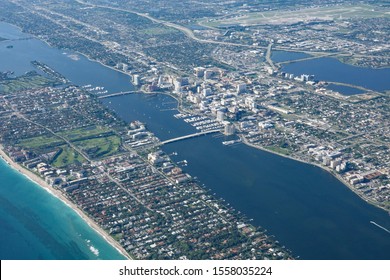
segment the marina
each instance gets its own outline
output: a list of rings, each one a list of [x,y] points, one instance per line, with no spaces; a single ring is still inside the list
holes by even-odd
[[[330,174],[318,168],[254,149],[244,145],[222,145],[228,138],[206,135],[164,145],[163,150],[172,155],[174,160],[182,164],[186,171],[206,186],[211,192],[225,200],[232,207],[244,215],[256,225],[266,228],[269,233],[303,259],[389,259],[390,245],[387,233],[383,230],[379,231],[376,225],[368,221],[374,221],[385,228],[390,228],[390,221],[387,213],[368,204],[350,191]],[[137,94],[128,94],[102,99],[102,102],[124,120],[129,123],[135,120],[140,120],[163,141],[187,135],[194,134],[206,129],[218,128],[218,123],[201,116],[183,114],[175,111],[176,105],[173,99],[167,96],[157,95],[150,96]],[[126,76],[80,56],[80,60],[76,61],[32,38],[29,48],[21,41],[15,42],[19,51],[24,53],[29,57],[25,61],[11,62],[3,51],[7,48],[1,49],[0,56],[5,58],[2,71],[10,70],[15,66],[15,71],[19,73],[31,69],[29,63],[38,56],[40,61],[47,53],[51,54],[44,62],[80,85],[91,84],[91,87],[101,87],[112,93],[133,90]],[[30,197],[30,189],[26,188],[12,203],[25,210],[32,206],[23,201],[23,197]],[[53,258],[71,258],[64,248],[56,247],[58,251]],[[47,224],[58,223],[59,217],[47,220],[42,212],[37,220]],[[19,242],[10,238],[2,246],[18,246]],[[27,245],[23,248],[25,252],[47,250],[43,248],[31,249]],[[12,211],[7,207],[3,216],[12,218]],[[95,74],[79,78],[87,69]],[[29,228],[33,234],[45,236],[45,232],[34,232],[34,228]],[[107,249],[97,248],[95,244],[101,258]],[[8,189],[13,185],[5,182],[1,188]],[[61,214],[62,209],[55,209],[50,213]],[[32,233],[21,231],[20,236],[27,236]],[[94,256],[93,247],[86,246],[90,253]],[[87,258],[84,254],[77,255],[73,258]],[[58,238],[57,233],[52,233],[52,240]],[[17,258],[13,254],[5,258]],[[40,256],[32,254],[32,259]],[[149,144],[140,142],[140,146]],[[28,224],[28,219],[21,221]]]

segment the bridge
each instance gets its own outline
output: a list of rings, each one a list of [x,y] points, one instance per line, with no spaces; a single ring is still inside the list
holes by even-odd
[[[327,57],[335,56],[335,54],[331,53],[329,54],[325,54],[314,56],[307,57],[298,59],[284,61],[276,63],[277,66],[280,67],[281,67],[281,65],[289,64],[297,62],[307,61],[308,60],[312,60],[320,58]]]
[[[273,43],[270,43],[267,48],[266,55],[266,60],[270,66],[271,66],[272,70],[277,71],[278,69],[274,64],[271,58],[272,53],[272,49]]]
[[[196,133],[183,136],[167,140],[161,142],[162,145],[166,144],[179,141],[196,137],[206,135],[216,133],[221,131],[218,129],[214,129],[216,130],[212,130],[204,131]]]
[[[340,82],[326,81],[326,83],[335,85],[339,86],[343,86],[357,89],[367,93],[373,93],[382,95],[382,93],[366,88],[365,87],[351,84],[345,83]]]
[[[118,96],[130,94],[137,93],[140,91],[125,91],[123,92],[112,93],[110,94],[100,95],[99,94],[98,99],[102,99]]]

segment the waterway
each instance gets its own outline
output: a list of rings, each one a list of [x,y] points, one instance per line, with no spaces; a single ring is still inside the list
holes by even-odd
[[[125,259],[119,252],[110,245],[77,214],[68,206],[21,174],[11,168],[0,158],[0,259]],[[128,83],[128,77],[106,68],[97,63],[93,63],[81,55],[77,61],[72,59],[62,51],[54,49],[36,39],[18,40],[22,38],[29,38],[28,34],[22,34],[20,30],[8,24],[0,23],[0,37],[11,39],[0,43],[0,71],[14,71],[17,76],[33,69],[29,61],[36,60],[43,61],[62,73],[66,73],[71,80],[80,84],[93,84],[97,85],[96,81],[100,80],[105,84],[112,83],[110,90],[114,91],[133,88]],[[13,49],[5,48],[9,45],[14,45]],[[85,81],[82,76],[86,76]]]
[[[312,56],[310,55],[305,53],[299,52],[278,51],[272,51],[272,53],[271,58],[274,63],[278,63],[283,62],[294,60],[308,58]]]
[[[80,85],[86,85],[91,84],[95,86],[107,85],[106,89],[110,93],[133,90],[133,86],[129,83],[131,77],[102,66],[98,63],[94,63],[83,56],[73,52],[65,50],[60,50],[50,47],[45,43],[36,39],[20,40],[18,39],[29,37],[14,26],[0,22],[0,37],[12,40],[0,42],[0,71],[14,71],[16,75],[21,75],[28,71],[38,70],[31,65],[31,61],[36,60],[45,63],[69,79],[73,83]],[[13,48],[7,48],[7,46],[12,44]]]
[[[163,148],[167,153],[177,152],[176,161],[187,159],[188,167],[182,167],[218,196],[223,198],[233,207],[251,219],[253,224],[263,227],[296,255],[304,259],[390,259],[390,234],[369,222],[373,221],[388,229],[390,228],[390,216],[385,212],[366,203],[328,173],[321,169],[242,145],[232,146],[222,146],[223,137],[205,136],[167,145]],[[11,41],[15,48],[3,50],[9,42],[0,43],[0,71],[19,69],[24,72],[29,66],[29,61],[36,59],[44,62],[80,85],[104,86],[110,92],[131,89],[128,76],[111,70],[95,62],[89,61],[81,56],[79,60],[73,60],[63,51],[56,50],[37,40],[31,39],[26,41]],[[195,132],[195,129],[181,120],[174,118],[176,102],[170,96],[133,94],[106,99],[102,101],[126,121],[140,120],[146,123],[149,129],[163,140]],[[34,205],[39,203],[39,199],[29,199],[31,190],[27,188],[20,192],[11,203],[12,207],[3,207],[1,218],[6,228],[16,222],[11,209],[15,207],[27,213],[36,213],[36,220],[45,228],[52,226],[55,219],[55,225],[64,224],[68,228],[72,228],[61,216],[63,209],[48,210],[57,218],[46,219],[45,213],[33,212]],[[28,219],[19,219],[21,226],[17,230],[19,239],[28,240],[35,231],[28,226]],[[21,242],[7,243],[15,240],[1,236],[0,251],[8,253],[6,248],[16,246]],[[11,190],[16,183],[8,180],[0,180],[0,189]],[[46,236],[39,233],[34,234],[43,240],[47,239],[62,240],[56,233]],[[59,250],[52,258],[70,258],[67,252]],[[14,63],[3,64],[3,58],[12,55]],[[0,174],[11,173],[3,163],[0,167]],[[20,253],[2,258],[28,258]],[[12,31],[19,32],[16,28],[5,24],[8,33]],[[26,184],[30,182],[19,174],[14,175]],[[77,240],[77,229],[70,236],[72,240]],[[46,53],[52,53],[52,57],[44,61]],[[43,190],[39,197],[51,196]],[[35,249],[30,252],[32,258],[41,258],[33,253]],[[86,75],[86,79],[81,78],[88,71],[95,75]],[[16,60],[19,55],[25,55],[25,59]],[[99,249],[101,258],[106,249]],[[31,245],[39,241],[31,239]],[[4,29],[4,25],[0,25],[0,30]],[[86,258],[81,253],[79,258]],[[26,42],[31,45],[25,47]],[[0,31],[0,37],[4,37]]]
[[[367,92],[356,88],[346,86],[330,84],[326,87],[329,89],[343,94],[344,95],[353,95],[365,93]]]
[[[188,163],[183,169],[203,183],[210,191],[223,199],[238,211],[245,214],[255,225],[263,227],[285,246],[304,259],[390,259],[390,234],[369,222],[375,221],[386,228],[390,228],[390,217],[386,212],[366,203],[329,173],[317,167],[288,159],[243,145],[229,146],[222,145],[222,141],[226,140],[222,135],[217,136],[206,136],[168,144],[163,148],[168,154],[179,153],[172,158],[178,162],[185,159]],[[187,134],[193,133],[193,128],[184,122],[173,117],[175,105],[170,97],[161,95],[149,96],[136,94],[105,99],[104,103],[127,121],[138,119],[145,123],[159,138],[164,140]]]
[[[282,71],[296,75],[306,74],[315,75],[315,80],[337,82],[359,86],[376,91],[383,92],[390,89],[390,68],[374,69],[349,65],[341,62],[335,58],[327,57],[323,57],[314,59],[290,63],[282,66]],[[359,91],[351,91],[351,89],[341,88],[337,89],[342,93],[348,94],[355,93],[359,93]],[[279,54],[277,56],[285,56],[289,54]],[[294,59],[288,59],[293,61]]]

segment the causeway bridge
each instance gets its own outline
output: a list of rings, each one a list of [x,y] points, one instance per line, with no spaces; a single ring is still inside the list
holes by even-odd
[[[200,132],[187,135],[175,138],[174,138],[167,140],[161,142],[162,145],[183,140],[192,138],[201,136],[216,133],[221,131],[218,129],[214,129],[216,130],[209,130]]]
[[[112,94],[98,95],[97,98],[99,99],[103,99],[111,97],[119,96],[124,95],[136,93],[140,92],[138,91],[122,91],[124,92],[110,93]]]

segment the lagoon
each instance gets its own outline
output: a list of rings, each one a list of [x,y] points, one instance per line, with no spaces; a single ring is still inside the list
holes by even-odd
[[[227,139],[220,135],[199,137],[165,145],[162,149],[169,154],[179,154],[172,158],[177,162],[187,160],[189,165],[182,167],[214,193],[246,216],[253,224],[264,228],[297,256],[303,259],[390,259],[390,234],[369,222],[374,221],[390,229],[390,216],[384,211],[368,204],[351,191],[328,172],[314,166],[285,158],[240,144],[235,146],[225,146],[221,143]],[[191,133],[193,129],[190,125],[173,117],[176,103],[172,97],[159,95],[147,96],[139,94],[108,98],[103,102],[127,122],[137,119],[147,124],[148,128],[163,140]]]
[[[314,75],[316,80],[337,82],[359,86],[376,91],[383,92],[390,89],[390,68],[375,69],[353,66],[341,62],[335,58],[325,57],[314,59],[301,61],[283,65],[281,70],[284,72],[291,73],[297,76],[299,75],[306,74]],[[343,94],[343,89],[339,89]]]
[[[384,211],[366,203],[330,174],[321,169],[242,145],[226,147],[222,145],[223,137],[205,136],[167,145],[163,149],[168,153],[177,152],[176,162],[185,159],[190,163],[184,169],[194,176],[209,189],[247,217],[256,225],[264,228],[297,256],[303,259],[390,259],[390,234],[369,222],[373,221],[384,227],[390,228],[390,216]],[[1,215],[5,233],[9,230],[9,238],[2,237],[4,241],[0,251],[7,253],[8,247],[17,247],[24,242],[22,256],[20,251],[2,258],[42,258],[46,259],[91,258],[88,246],[82,244],[92,239],[83,234],[79,237],[80,227],[89,227],[81,219],[77,220],[77,216],[63,216],[64,209],[55,207],[40,211],[34,209],[35,202],[40,206],[49,204],[40,202],[50,198],[55,199],[54,206],[63,204],[35,185],[40,192],[35,194],[32,187],[24,188],[20,187],[13,200],[9,199],[15,190],[15,181],[2,180],[0,186],[4,192]],[[132,89],[128,76],[109,69],[80,55],[77,61],[68,56],[73,53],[54,49],[35,39],[12,41],[14,49],[6,49],[7,42],[0,43],[0,71],[12,70],[21,72],[31,70],[30,60],[39,60],[47,64],[77,84],[82,85],[104,86],[109,92],[113,92]],[[163,140],[195,132],[194,128],[182,121],[174,118],[176,103],[173,98],[163,95],[149,95],[133,94],[105,99],[103,102],[127,122],[138,120],[145,122],[150,130]],[[2,176],[12,174],[21,180],[20,184],[29,186],[30,181],[3,164],[0,168]],[[54,225],[63,226],[72,232],[64,231],[70,238],[66,239],[59,234],[61,230],[49,230]],[[106,251],[110,258],[110,247],[99,248],[101,258]],[[5,25],[8,33],[18,30],[10,25]],[[38,223],[39,229],[32,223],[29,214]],[[18,239],[10,238],[17,235]]]

